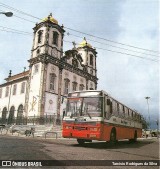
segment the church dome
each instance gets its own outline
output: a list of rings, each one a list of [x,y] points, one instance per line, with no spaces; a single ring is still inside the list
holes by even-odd
[[[42,20],[44,22],[49,21],[53,23],[58,24],[58,21],[54,18],[52,16],[52,12],[50,15]]]
[[[92,48],[91,44],[88,43],[85,37],[84,36],[84,40],[79,44],[79,47],[87,47],[85,46]]]

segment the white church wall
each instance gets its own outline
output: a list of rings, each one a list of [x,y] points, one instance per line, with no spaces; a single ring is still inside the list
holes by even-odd
[[[42,65],[43,64],[40,63],[36,64],[36,66],[34,64],[33,67],[31,74],[31,80],[30,84],[29,99],[28,112],[28,116],[35,116],[33,115],[37,116],[39,115],[38,104],[40,100],[40,94],[39,96],[41,79],[42,74],[41,73]],[[37,66],[37,68],[35,67]]]
[[[4,107],[8,108],[7,109],[7,111],[9,110],[10,112],[10,109],[13,105],[15,108],[14,116],[17,117],[17,111],[19,106],[22,105],[23,105],[24,108],[25,104],[25,98],[26,94],[26,90],[25,88],[25,93],[21,93],[21,86],[22,82],[23,82],[27,83],[26,79],[25,81],[17,82],[17,83],[13,83],[12,85],[8,85],[9,87],[9,93],[8,97],[5,97],[5,94],[6,86],[2,88],[3,92],[2,94],[3,94],[2,98],[0,98],[0,117],[2,117],[2,112]],[[13,85],[15,84],[17,85],[17,87],[15,95],[13,95]],[[10,113],[7,113],[7,118],[9,114]]]

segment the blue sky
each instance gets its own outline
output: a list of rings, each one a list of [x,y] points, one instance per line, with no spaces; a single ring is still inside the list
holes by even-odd
[[[133,0],[135,1],[127,0],[65,0],[61,1],[57,0],[25,0],[21,1],[17,0],[12,1],[8,0],[0,0],[0,2],[30,14],[39,18],[43,18],[52,12],[53,16],[58,20],[59,24],[77,30],[100,37],[114,41],[154,51],[158,51],[159,37],[159,13],[158,9],[159,5],[158,0]],[[148,96],[152,97],[149,101],[150,105],[150,113],[152,124],[158,118],[159,110],[159,63],[136,57],[99,49],[100,48],[136,55],[144,58],[159,59],[158,53],[150,52],[146,50],[142,50],[92,37],[75,32],[66,29],[64,40],[80,43],[83,37],[85,36],[93,47],[97,47],[98,57],[97,56],[98,82],[98,89],[102,89],[106,91],[115,98],[143,114],[148,119],[147,104],[144,97]],[[10,69],[12,70],[13,74],[23,71],[23,66],[28,68],[28,64],[27,60],[31,57],[32,40],[33,36],[24,35],[2,31],[4,28],[0,27],[0,36],[1,40],[0,47],[0,83],[4,83],[4,78],[6,78]],[[33,31],[34,23],[39,22],[39,20],[14,11],[14,16],[10,18],[0,15],[0,26],[11,28],[32,33]],[[72,44],[64,42],[64,50],[70,49],[72,48]],[[1,4],[0,5],[0,11],[13,11],[8,9]],[[71,34],[80,36],[81,38],[67,35],[68,31]],[[30,20],[30,22],[17,18],[16,16]],[[102,44],[91,41],[92,40],[101,42]],[[119,48],[125,48],[128,50],[123,50]],[[111,46],[111,45],[116,46],[116,48]]]

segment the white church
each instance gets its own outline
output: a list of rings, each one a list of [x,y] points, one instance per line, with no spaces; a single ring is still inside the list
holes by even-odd
[[[74,48],[63,52],[63,39],[65,31],[63,27],[59,25],[57,20],[52,17],[52,13],[46,18],[44,19],[33,28],[34,32],[33,39],[33,44],[31,52],[31,58],[28,60],[29,64],[29,70],[20,73],[13,76],[10,70],[9,76],[5,79],[6,83],[0,84],[0,124],[26,124],[28,119],[39,119],[50,116],[56,116],[57,119],[61,118],[65,109],[66,99],[68,92],[79,90],[92,90],[97,89],[97,80],[98,82],[96,64],[97,54],[96,50],[87,42],[85,38],[76,48],[74,44]]]

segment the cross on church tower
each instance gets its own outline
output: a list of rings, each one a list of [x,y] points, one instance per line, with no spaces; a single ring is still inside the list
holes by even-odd
[[[75,49],[76,49],[76,44],[74,40],[72,43],[74,47],[72,48]]]
[[[86,41],[86,45],[87,47],[87,42],[86,37],[84,37],[84,41]]]
[[[51,12],[48,16],[48,18],[49,20],[51,16],[52,18],[52,14]]]

